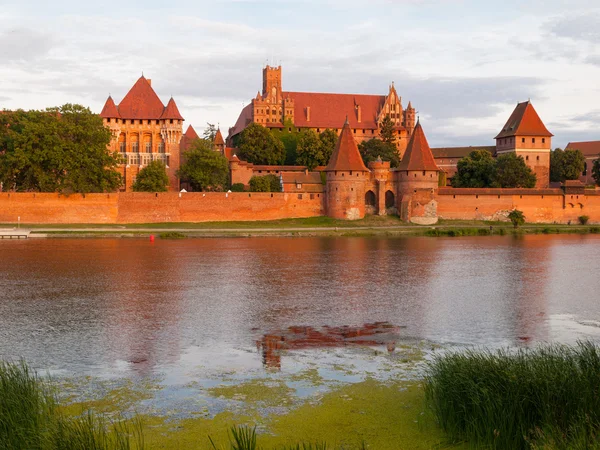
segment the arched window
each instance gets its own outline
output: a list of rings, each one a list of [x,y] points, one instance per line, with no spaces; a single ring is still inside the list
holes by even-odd
[[[365,197],[365,202],[366,206],[376,206],[376,196],[374,192],[370,190],[366,192]]]
[[[385,204],[386,208],[391,208],[395,207],[395,196],[393,192],[389,190],[385,192]]]

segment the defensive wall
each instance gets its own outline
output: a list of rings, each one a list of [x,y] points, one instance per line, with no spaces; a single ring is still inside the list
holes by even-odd
[[[72,194],[68,196],[54,193],[0,193],[0,223],[17,223],[19,216],[21,224],[122,224],[145,223],[273,220],[288,218],[304,218],[324,215],[324,199],[322,194],[254,193],[230,193],[218,192],[196,193],[167,193]]]
[[[442,219],[455,220],[506,220],[508,213],[514,209],[522,210],[528,223],[577,223],[579,216],[587,215],[592,223],[600,223],[600,191],[588,190],[570,193],[559,189],[465,189],[439,188],[435,195],[438,217]]]

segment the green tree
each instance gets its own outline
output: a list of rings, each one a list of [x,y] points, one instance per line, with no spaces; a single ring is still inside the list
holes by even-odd
[[[380,124],[379,129],[380,139],[386,144],[394,146],[396,149],[396,134],[395,127],[394,123],[388,115],[386,115]]]
[[[327,165],[336,146],[337,145],[338,137],[337,133],[333,130],[329,128],[320,133],[319,138],[321,142],[322,146],[323,158],[323,165]]]
[[[523,212],[515,209],[509,213],[508,217],[512,224],[513,224],[514,228],[517,228],[525,223],[525,217]]]
[[[165,169],[165,165],[160,161],[152,161],[139,172],[133,185],[133,191],[138,192],[166,192],[169,184],[169,180]]]
[[[274,165],[284,164],[285,159],[285,148],[282,142],[273,135],[267,128],[255,123],[251,123],[241,134],[239,142],[239,150],[238,157],[253,164]]]
[[[368,165],[369,162],[375,161],[380,157],[382,161],[389,161],[392,168],[393,167],[398,167],[400,160],[396,147],[377,138],[373,138],[368,141],[361,142],[358,146],[361,156],[365,165]]]
[[[459,160],[457,164],[457,171],[452,180],[452,186],[458,188],[479,188],[496,187],[496,162],[490,153],[484,150],[474,150],[466,157]]]
[[[249,182],[250,192],[281,192],[281,188],[280,179],[276,175],[270,174],[271,175],[259,176],[252,176]]]
[[[585,167],[585,157],[581,151],[568,149],[564,150],[557,148],[550,155],[550,181],[563,183],[567,180],[577,180],[581,175]]]
[[[217,127],[213,124],[207,122],[207,126],[204,130],[203,134],[203,138],[207,140],[212,143],[214,141],[217,131]]]
[[[593,163],[592,174],[593,179],[595,180],[596,184],[600,186],[600,159],[596,159]]]
[[[495,185],[502,188],[533,188],[536,184],[536,176],[533,172],[527,165],[522,157],[518,156],[514,153],[507,153],[496,158],[496,166]]]
[[[326,164],[322,143],[317,133],[310,129],[305,129],[300,132],[298,136],[297,157],[296,164],[307,166],[308,170],[312,171],[317,166]]]
[[[57,108],[50,108],[43,111],[6,111],[0,115],[0,183],[9,190],[72,193],[107,192],[114,191],[120,186],[122,178],[116,170],[120,162],[118,154],[106,150],[111,138],[110,131],[105,128],[100,117],[81,105],[67,104]]]
[[[181,179],[188,182],[194,191],[224,191],[227,185],[229,176],[229,163],[226,157],[219,152],[213,150],[213,146],[212,141],[205,139],[198,139],[193,142],[188,150],[184,155],[184,161],[179,170],[178,174]]]
[[[296,165],[298,138],[298,132],[292,121],[286,118],[283,128],[272,130],[273,135],[283,143],[285,150],[285,159],[284,164],[289,165]]]

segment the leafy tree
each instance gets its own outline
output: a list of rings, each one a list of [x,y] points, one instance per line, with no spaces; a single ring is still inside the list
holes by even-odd
[[[496,187],[496,162],[490,153],[484,150],[474,150],[466,157],[459,160],[457,164],[457,172],[452,179],[452,186],[458,188],[477,188]]]
[[[376,161],[380,156],[382,161],[389,161],[392,168],[393,167],[398,167],[400,160],[396,147],[394,145],[386,143],[380,139],[374,138],[367,141],[361,142],[358,146],[361,156],[365,165],[372,161]]]
[[[282,142],[273,135],[267,128],[255,123],[251,123],[241,134],[239,142],[239,149],[238,158],[254,164],[277,165],[285,162],[285,148]]]
[[[508,216],[509,220],[511,221],[515,229],[516,228],[517,228],[525,223],[525,217],[523,212],[515,209],[515,210],[511,211]]]
[[[139,172],[133,185],[133,191],[138,192],[166,192],[169,184],[169,180],[165,169],[165,165],[160,161],[152,161]]]
[[[116,170],[119,164],[119,153],[112,153],[106,150],[111,138],[110,131],[105,128],[100,117],[81,105],[66,104],[57,108],[50,108],[43,111],[6,111],[0,115],[0,183],[9,189],[24,191],[79,193],[114,191],[120,186],[122,178]]]
[[[233,185],[232,183],[230,190],[233,192],[244,192],[245,188],[243,183],[234,183]]]
[[[597,159],[593,161],[592,176],[596,183],[596,185],[600,185],[600,159]]]
[[[305,165],[311,171],[317,166],[326,164],[323,152],[323,146],[318,134],[314,131],[310,129],[305,129],[300,132],[298,136],[297,157],[296,161],[298,165]]]
[[[585,158],[581,151],[568,149],[564,150],[557,148],[550,154],[550,181],[563,183],[567,180],[577,180],[581,175],[585,167]]]
[[[296,165],[298,138],[298,132],[292,121],[290,119],[286,119],[284,123],[284,127],[280,129],[276,129],[272,130],[273,135],[282,142],[285,148],[285,165]]]
[[[281,186],[279,177],[275,175],[270,174],[265,176],[253,176],[249,182],[250,192],[281,192]]]
[[[382,121],[380,125],[380,131],[379,129],[380,139],[385,143],[394,146],[396,149],[396,138],[395,127],[394,123],[387,114]]]
[[[178,174],[182,180],[188,181],[194,191],[223,191],[227,185],[229,176],[229,164],[227,158],[219,152],[213,150],[213,146],[212,141],[205,139],[198,139],[193,142],[188,150],[185,154],[184,162],[180,168]]]
[[[207,126],[204,130],[203,134],[203,138],[207,140],[212,143],[214,141],[217,131],[217,127],[213,124],[207,122]]]
[[[327,165],[336,146],[337,145],[338,137],[337,133],[331,129],[327,129],[320,133],[319,138],[321,142],[322,146],[323,160],[323,165]]]
[[[514,153],[507,153],[496,158],[496,166],[495,185],[502,188],[531,188],[535,187],[536,181],[536,176],[526,164],[524,159]]]

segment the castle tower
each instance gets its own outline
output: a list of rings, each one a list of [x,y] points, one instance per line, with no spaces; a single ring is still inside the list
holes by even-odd
[[[171,156],[167,159],[166,168],[167,174],[169,178],[169,186],[175,190],[179,191],[179,179],[176,173],[180,166],[180,143],[183,132],[182,124],[184,120],[179,111],[173,98],[171,98],[168,103],[160,119],[160,124],[161,135],[165,145],[165,151]]]
[[[365,185],[369,175],[369,169],[365,166],[352,133],[348,120],[346,119],[333,153],[325,170],[326,174],[326,207],[327,215],[331,218],[353,220],[362,219],[365,214]]]
[[[214,150],[219,152],[222,154],[226,153],[225,152],[225,142],[221,133],[220,128],[218,128],[213,142]]]
[[[536,188],[547,188],[549,184],[551,139],[553,135],[545,126],[530,101],[518,104],[501,131],[496,137],[496,151],[497,155],[509,153],[514,153],[522,157],[537,177]]]
[[[422,127],[419,122],[417,122],[403,159],[397,169],[398,195],[398,210],[402,220],[425,225],[437,223],[437,203],[434,197],[435,192],[438,186],[439,169],[436,164]]]
[[[270,103],[280,103],[282,99],[282,71],[281,66],[273,67],[267,65],[263,70],[263,84],[262,99],[270,99]]]
[[[410,101],[404,113],[404,120],[405,126],[409,131],[409,135],[415,127],[416,112],[412,105]]]

